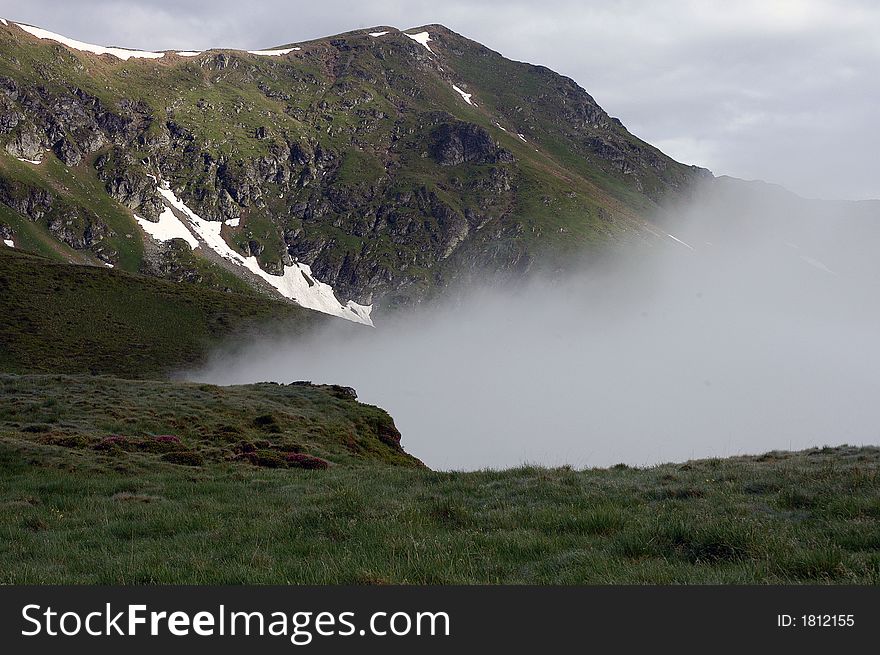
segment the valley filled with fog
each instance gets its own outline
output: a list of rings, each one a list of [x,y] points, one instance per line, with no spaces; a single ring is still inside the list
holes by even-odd
[[[601,264],[570,265],[567,274],[536,275],[521,285],[461,290],[443,302],[411,312],[376,317],[376,328],[331,327],[306,339],[264,338],[244,350],[217,352],[205,369],[186,373],[187,378],[221,384],[305,380],[354,386],[361,401],[387,408],[402,431],[404,448],[435,469],[503,468],[525,464],[588,466],[636,465],[846,443],[858,445],[880,443],[880,269],[875,254],[880,246],[880,203],[809,202],[770,185],[719,178],[687,204],[657,217],[651,229],[657,236],[617,250]]]

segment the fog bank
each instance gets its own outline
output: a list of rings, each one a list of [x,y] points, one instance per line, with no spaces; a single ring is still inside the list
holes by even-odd
[[[436,469],[502,468],[527,463],[579,466],[635,465],[845,443],[880,443],[880,286],[875,254],[880,242],[877,204],[807,203],[775,189],[722,181],[692,204],[659,221],[658,237],[617,255],[607,266],[578,268],[563,277],[536,279],[514,290],[472,289],[454,301],[376,322],[376,329],[328,329],[305,340],[267,339],[237,354],[218,353],[208,367],[187,377],[220,384],[305,380],[355,386],[362,401],[386,408],[396,420],[406,449]]]

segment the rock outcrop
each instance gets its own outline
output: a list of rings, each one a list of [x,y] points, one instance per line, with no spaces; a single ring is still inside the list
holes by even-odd
[[[513,155],[496,144],[491,137],[486,129],[474,124],[461,121],[456,121],[449,123],[443,123],[431,132],[431,155],[437,163],[443,166],[451,166],[467,163],[483,164],[506,163],[514,163]]]

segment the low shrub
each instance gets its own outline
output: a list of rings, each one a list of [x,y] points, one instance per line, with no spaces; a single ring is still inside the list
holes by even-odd
[[[276,417],[272,414],[264,414],[256,417],[253,421],[254,426],[268,433],[277,433],[281,432],[281,428]]]
[[[162,460],[169,463],[187,466],[202,466],[204,463],[204,458],[198,453],[192,451],[166,452],[161,458]]]
[[[110,450],[125,449],[131,445],[129,440],[126,437],[118,435],[111,435],[103,439],[93,447],[97,450]]]
[[[269,450],[257,450],[253,451],[239,452],[234,458],[240,461],[246,461],[256,466],[268,468],[281,468],[286,466],[286,462],[281,453]]]
[[[32,425],[27,425],[21,428],[21,431],[27,433],[42,433],[50,431],[52,429],[51,426],[44,424],[30,424]]]
[[[69,448],[78,448],[90,446],[93,441],[88,436],[82,435],[47,435],[37,440],[41,443]]]
[[[269,450],[258,450],[255,454],[255,464],[262,467],[271,468],[279,468],[285,466],[285,460],[282,454]]]
[[[284,459],[289,467],[315,470],[322,470],[330,467],[330,462],[324,459],[314,456],[302,453],[291,452],[286,454]]]

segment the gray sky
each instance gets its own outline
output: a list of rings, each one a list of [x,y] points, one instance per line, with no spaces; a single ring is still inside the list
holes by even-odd
[[[203,49],[215,46],[250,48],[265,47],[382,24],[403,28],[439,22],[512,58],[545,65],[576,80],[612,115],[619,117],[630,130],[681,161],[707,166],[716,173],[780,183],[805,196],[849,199],[880,198],[880,133],[876,121],[880,89],[880,4],[869,0],[740,0],[736,3],[692,0],[639,1],[545,0],[541,3],[519,0],[412,0],[325,0],[318,2],[215,0],[149,0],[106,1],[0,0],[0,16],[26,22],[87,42],[151,49]]]

